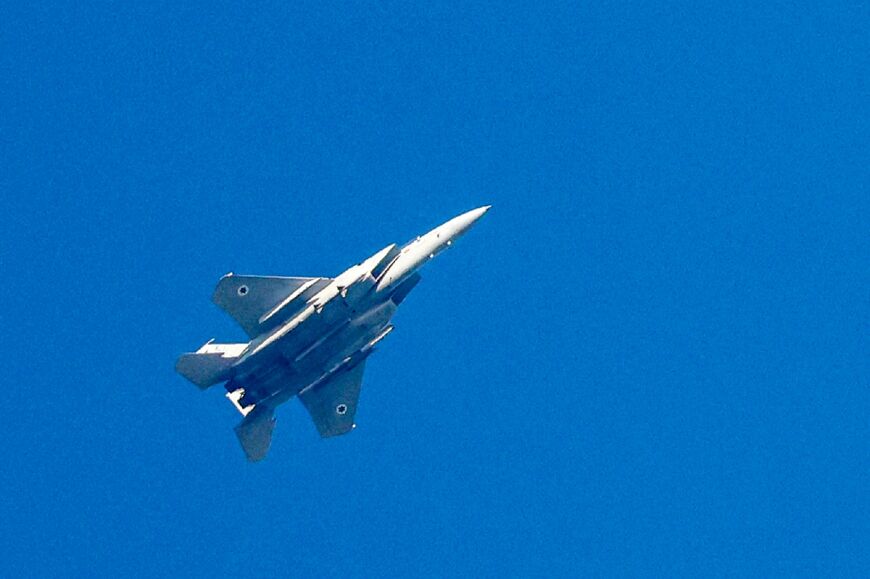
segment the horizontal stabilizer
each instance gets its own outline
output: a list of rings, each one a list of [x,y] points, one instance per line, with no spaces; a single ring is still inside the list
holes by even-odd
[[[238,359],[247,344],[216,344],[209,341],[195,353],[188,353],[180,356],[176,364],[176,371],[202,389],[206,389],[210,386],[229,379],[229,370]]]
[[[255,407],[234,430],[248,459],[253,462],[261,461],[268,453],[276,421],[273,409],[269,407]]]

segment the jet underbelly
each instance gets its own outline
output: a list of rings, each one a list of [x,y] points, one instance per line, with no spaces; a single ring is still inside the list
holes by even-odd
[[[396,306],[389,300],[373,307],[342,324],[338,325],[329,332],[288,360],[289,365],[300,373],[306,373],[310,371],[321,372],[327,372],[333,366],[361,349],[388,324],[396,310]]]

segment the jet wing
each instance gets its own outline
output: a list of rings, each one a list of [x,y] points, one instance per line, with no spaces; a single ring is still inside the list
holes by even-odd
[[[348,370],[339,373],[329,378],[325,381],[299,394],[299,398],[310,414],[321,436],[325,438],[347,433],[355,427],[354,418],[359,398],[365,362],[365,359]]]
[[[237,321],[249,337],[253,338],[272,327],[298,309],[311,297],[332,281],[330,278],[246,276],[229,273],[221,278],[213,294],[213,301]]]

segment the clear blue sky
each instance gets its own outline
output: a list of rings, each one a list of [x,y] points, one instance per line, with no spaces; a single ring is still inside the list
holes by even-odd
[[[93,7],[22,3],[0,7],[0,311],[4,383],[0,427],[5,450],[0,471],[0,575],[259,576],[678,576],[869,575],[868,322],[870,232],[870,13],[865,2],[801,6],[790,3],[496,3],[492,6],[390,3],[122,3]],[[209,299],[221,274],[333,275],[391,242],[402,242],[463,211],[487,203],[494,207],[467,237],[432,263],[396,318],[396,330],[368,365],[355,433],[323,442],[297,402],[281,407],[272,453],[263,464],[247,464],[231,430],[239,417],[219,390],[202,393],[173,372],[175,358],[209,339],[239,341],[243,333]]]

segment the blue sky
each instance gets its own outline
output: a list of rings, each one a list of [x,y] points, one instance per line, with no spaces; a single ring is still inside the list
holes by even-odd
[[[158,2],[94,6],[8,4],[0,9],[0,263],[5,387],[0,430],[6,449],[0,475],[0,575],[257,576],[684,576],[867,575],[870,571],[868,476],[868,298],[870,161],[868,8],[858,2],[805,7],[788,3],[553,3],[549,4],[263,3],[253,6]],[[221,274],[333,275],[391,242],[402,242],[463,211],[487,203],[494,209],[452,250],[434,261],[395,319],[396,329],[367,366],[356,432],[322,442],[300,404],[282,406],[271,454],[263,464],[247,464],[231,430],[239,417],[218,390],[202,393],[173,372],[174,358],[207,340],[238,341],[244,334],[208,300]]]

